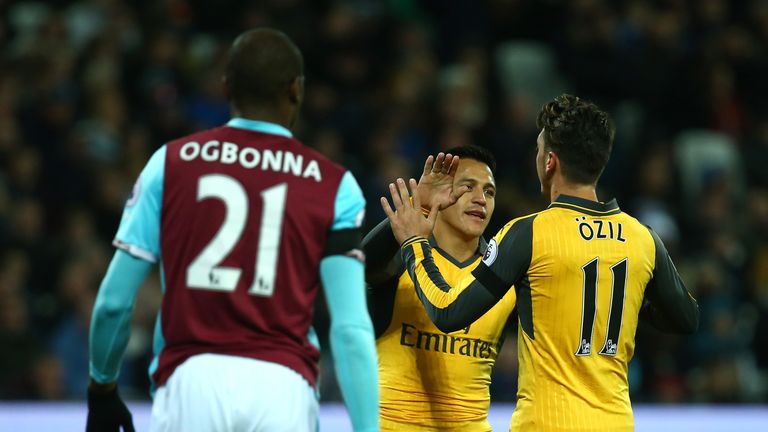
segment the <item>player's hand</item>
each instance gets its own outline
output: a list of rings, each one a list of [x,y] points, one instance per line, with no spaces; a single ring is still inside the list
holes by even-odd
[[[427,157],[422,175],[419,181],[414,195],[419,197],[421,204],[425,210],[429,210],[434,207],[442,210],[456,203],[459,197],[470,189],[465,186],[454,189],[454,179],[459,163],[459,156],[455,156],[441,152],[435,157],[431,155]]]
[[[404,180],[398,177],[396,184],[389,184],[389,189],[394,207],[394,211],[390,206],[387,198],[381,197],[380,201],[383,209],[389,219],[392,230],[397,241],[401,244],[407,239],[414,236],[428,237],[431,233],[434,227],[437,216],[437,207],[432,207],[427,218],[422,214],[420,197],[414,193],[412,202],[409,198],[409,192]],[[410,179],[409,183],[411,191],[415,191],[417,187],[416,179]]]
[[[135,432],[131,413],[121,399],[117,391],[117,387],[113,385],[107,386],[106,389],[97,384],[92,383],[88,391],[88,415],[87,419],[86,432],[119,432],[121,427],[124,432]]]

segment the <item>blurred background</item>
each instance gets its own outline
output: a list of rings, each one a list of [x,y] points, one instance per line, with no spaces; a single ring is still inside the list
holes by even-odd
[[[535,173],[535,116],[543,103],[565,91],[593,100],[614,115],[618,130],[612,158],[600,184],[600,199],[618,198],[622,208],[654,228],[664,240],[701,309],[700,331],[690,338],[670,337],[641,325],[629,374],[633,402],[690,403],[766,403],[768,397],[768,161],[768,0],[680,0],[636,1],[564,0],[319,0],[206,1],[200,0],[0,1],[0,353],[0,400],[83,400],[88,380],[87,333],[94,297],[113,252],[111,242],[132,184],[151,153],[168,140],[228,121],[228,108],[220,83],[228,46],[239,32],[255,26],[273,26],[286,32],[303,51],[306,63],[306,101],[296,137],[351,169],[369,198],[368,228],[384,217],[376,200],[396,176],[417,176],[427,154],[469,142],[490,148],[499,160],[497,206],[487,236],[492,236],[507,220],[545,207]],[[156,274],[140,292],[119,386],[126,399],[147,400],[152,325],[161,297]],[[510,337],[495,367],[491,398],[498,402],[515,400],[517,372],[515,339]],[[323,360],[323,401],[340,400],[327,348]],[[325,347],[328,321],[321,296],[315,321]]]

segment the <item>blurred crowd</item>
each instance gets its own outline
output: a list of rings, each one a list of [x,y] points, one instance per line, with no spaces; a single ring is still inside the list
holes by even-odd
[[[768,345],[760,341],[768,332],[768,95],[768,0],[680,0],[635,1],[579,0],[265,0],[256,2],[231,0],[118,0],[42,1],[21,0],[0,3],[0,399],[83,399],[88,381],[87,331],[96,291],[114,250],[111,245],[130,186],[153,151],[172,138],[225,123],[230,113],[220,83],[228,46],[239,32],[258,25],[283,29],[305,53],[307,98],[296,137],[353,170],[369,200],[367,227],[384,218],[377,201],[388,182],[399,176],[417,176],[427,154],[469,142],[489,147],[499,160],[497,205],[488,236],[513,217],[545,208],[535,173],[535,117],[542,103],[565,91],[591,99],[613,114],[618,128],[613,156],[599,186],[601,199],[618,198],[620,206],[660,233],[701,308],[701,329],[692,337],[667,336],[641,324],[629,385],[634,402],[768,402]],[[119,385],[128,398],[147,399],[152,327],[161,296],[156,273],[141,290]],[[517,373],[514,336],[508,338],[493,375],[493,401],[514,401]],[[339,397],[325,348],[323,366],[323,399],[333,400]],[[316,323],[323,336],[329,321],[320,295]]]

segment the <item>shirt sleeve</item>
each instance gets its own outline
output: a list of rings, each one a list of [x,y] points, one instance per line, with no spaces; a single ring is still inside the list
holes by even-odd
[[[654,231],[648,228],[654,240],[656,252],[655,257],[655,265],[652,277],[646,288],[645,293],[644,305],[641,311],[641,316],[659,330],[674,333],[692,333],[698,328],[699,314],[698,304],[686,288],[669,255],[662,241]]]
[[[364,289],[363,264],[355,259],[345,256],[330,256],[321,260],[320,275],[331,319],[330,338],[335,368],[341,390],[355,431],[377,431],[379,426],[379,404],[377,358],[372,324],[367,312]]]
[[[377,284],[388,280],[402,273],[402,262],[398,253],[399,245],[393,234],[388,218],[384,220],[375,226],[363,239],[362,244],[366,259],[366,282],[370,284]]]
[[[114,246],[125,251],[135,257],[154,263],[158,261],[160,256],[160,225],[163,194],[163,183],[166,153],[166,146],[162,146],[152,156],[140,174],[133,188],[132,194],[126,203],[118,231],[113,242]]]
[[[363,239],[362,244],[366,259],[365,272],[367,291],[368,309],[372,319],[376,338],[381,337],[389,326],[393,315],[395,300],[399,278],[402,274],[404,269],[399,251],[399,245],[393,233],[388,219],[384,219],[371,230]]]
[[[364,255],[361,248],[361,228],[365,212],[365,200],[358,184],[350,172],[346,172],[341,180],[334,204],[334,218],[329,234],[320,268],[320,275],[331,319],[330,339],[336,373],[354,430],[367,431],[379,430],[379,418],[377,359],[372,325],[366,306],[364,282]]]
[[[353,175],[347,171],[342,178],[336,196],[334,206],[334,217],[326,243],[326,247],[323,256],[338,255],[350,256],[364,263],[364,254],[361,247],[361,228],[365,214],[365,200],[361,190]]]
[[[431,247],[426,239],[419,237],[406,240],[401,247],[401,254],[407,270],[414,284],[418,296],[432,321],[441,331],[450,332],[461,329],[478,319],[502,299],[508,290],[525,276],[531,261],[532,241],[532,224],[533,216],[512,221],[502,229],[489,244],[482,261],[472,272],[453,287],[446,282],[432,258]]]
[[[151,263],[128,254],[122,250],[117,250],[114,256],[99,289],[93,309],[89,335],[89,363],[90,375],[96,382],[107,383],[115,381],[118,376],[122,360],[129,338],[133,310],[137,293],[139,289],[152,267]]]

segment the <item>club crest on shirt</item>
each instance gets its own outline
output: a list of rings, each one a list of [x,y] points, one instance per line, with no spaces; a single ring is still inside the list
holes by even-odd
[[[498,246],[496,240],[492,239],[488,244],[485,253],[483,257],[483,263],[489,266],[496,260],[498,253]]]
[[[132,189],[131,193],[126,202],[125,207],[131,207],[136,204],[139,198],[141,191],[141,180],[139,177],[135,183]]]

